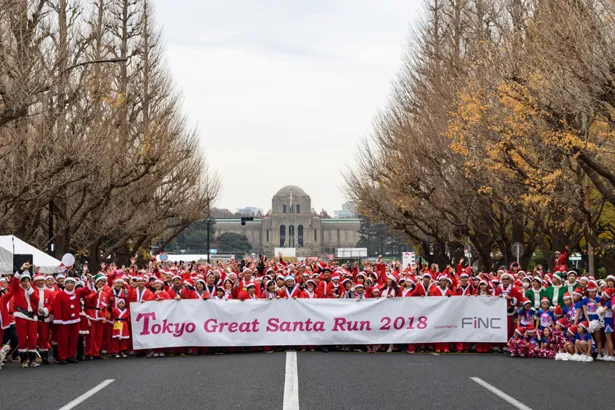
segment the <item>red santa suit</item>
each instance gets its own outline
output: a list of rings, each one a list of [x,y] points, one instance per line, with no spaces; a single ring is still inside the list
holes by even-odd
[[[132,288],[129,292],[128,299],[129,303],[140,303],[148,301],[156,300],[156,297],[153,292],[146,288],[141,289],[137,288]]]
[[[453,296],[453,293],[450,288],[446,287],[445,288],[441,288],[439,284],[433,284],[429,289],[429,296],[436,296],[440,297],[449,296]]]
[[[126,352],[129,348],[130,330],[129,326],[130,320],[129,310],[125,308],[122,309],[114,308],[111,315],[113,322],[111,350],[111,354],[118,354],[121,352]]]
[[[90,330],[86,340],[86,355],[92,357],[100,357],[102,343],[104,326],[107,320],[107,314],[109,303],[109,295],[104,289],[100,289],[89,294],[85,299],[86,314],[90,322]]]
[[[0,295],[0,344],[2,339],[4,330],[10,327],[12,320],[9,314],[9,303],[13,296],[12,292],[8,292]]]
[[[18,340],[18,350],[22,355],[28,352],[32,353],[36,351],[38,323],[37,311],[39,300],[38,292],[32,286],[27,290],[21,286],[20,281],[23,275],[17,271],[12,280],[10,286],[10,290],[13,294],[14,311],[14,315]]]
[[[495,296],[510,297],[507,301],[508,323],[507,322],[508,330],[508,338],[511,338],[515,328],[515,325],[513,320],[513,316],[515,313],[515,309],[519,301],[523,299],[523,295],[519,288],[518,288],[511,283],[506,289],[502,283],[496,288],[495,292]]]
[[[80,321],[81,299],[87,296],[91,291],[87,288],[79,288],[70,292],[65,289],[55,294],[53,307],[54,319],[53,324],[58,325],[57,334],[58,360],[63,361],[75,357],[77,352],[77,345],[80,328]]]
[[[280,290],[278,294],[281,298],[285,299],[289,299],[300,298],[301,296],[301,290],[299,285],[295,284],[292,288],[288,288],[286,285],[282,290]]]
[[[53,314],[53,303],[55,292],[44,286],[41,288],[36,287],[34,291],[38,292],[39,299],[38,306],[38,310],[43,312],[43,314],[39,315],[38,328],[38,344],[40,352],[46,352],[49,350],[51,341],[51,326],[52,322],[51,318]]]

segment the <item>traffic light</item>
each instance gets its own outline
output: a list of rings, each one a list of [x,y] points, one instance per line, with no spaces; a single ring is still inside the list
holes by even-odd
[[[241,220],[241,225],[244,226],[246,221],[253,221],[254,218],[252,217],[242,217]]]

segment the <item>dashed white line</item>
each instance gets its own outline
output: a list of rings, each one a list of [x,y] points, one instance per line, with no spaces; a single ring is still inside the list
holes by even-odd
[[[481,379],[477,377],[470,377],[470,379],[482,386],[518,409],[523,410],[532,410],[531,408],[512,397]]]
[[[115,379],[108,379],[91,389],[59,409],[60,410],[68,410],[72,409],[89,398],[109,385],[115,381]]]
[[[297,363],[297,352],[287,352],[286,355],[285,378],[284,387],[283,410],[299,410],[298,374]]]

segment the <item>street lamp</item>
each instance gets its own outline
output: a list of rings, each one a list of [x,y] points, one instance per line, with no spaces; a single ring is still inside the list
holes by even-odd
[[[55,238],[54,229],[54,201],[52,198],[49,204],[48,229],[48,251],[49,255],[54,256],[54,236]],[[65,74],[71,70],[80,67],[94,64],[117,63],[123,63],[127,61],[127,58],[112,58],[110,59],[98,60],[94,60],[82,62],[69,67],[63,70],[61,74]]]

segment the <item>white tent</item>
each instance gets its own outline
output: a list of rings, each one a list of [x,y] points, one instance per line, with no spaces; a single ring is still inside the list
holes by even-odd
[[[0,236],[0,273],[5,274],[13,273],[13,254],[32,254],[34,266],[40,267],[40,273],[57,273],[61,262],[27,243],[12,235]]]

